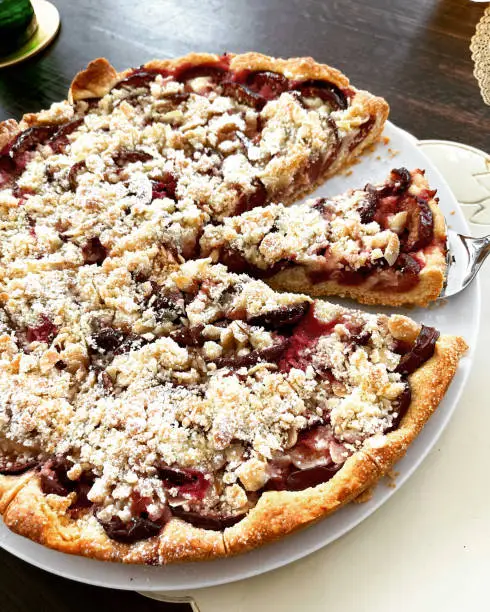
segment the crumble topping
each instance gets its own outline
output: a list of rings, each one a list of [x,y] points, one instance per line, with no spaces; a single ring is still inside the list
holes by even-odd
[[[382,274],[384,281],[391,280],[392,289],[396,282],[386,268],[405,269],[406,273],[416,275],[425,260],[423,250],[432,240],[432,213],[426,202],[434,193],[427,190],[427,185],[420,171],[409,172],[400,168],[383,184],[376,187],[369,185],[363,190],[350,191],[343,195],[331,198],[319,198],[286,207],[281,204],[272,204],[225,219],[220,225],[207,225],[200,240],[201,253],[222,261],[233,267],[247,268],[253,273],[273,274],[290,265],[301,265],[317,276],[314,280],[336,279],[348,284],[365,281],[368,273],[376,269]],[[359,280],[354,276],[341,276],[344,270],[359,273]],[[403,188],[396,183],[397,174],[406,181]],[[417,239],[409,238],[412,234],[421,236]]]
[[[323,261],[326,252],[333,268],[341,263],[355,270],[374,262],[384,256],[389,265],[393,265],[399,255],[400,247],[397,234],[392,231],[383,231],[377,222],[362,225],[358,211],[358,205],[363,193],[359,191],[346,201],[316,199],[304,204],[297,204],[287,207],[280,205],[271,205],[245,213],[240,216],[227,219],[220,226],[207,226],[200,243],[204,253],[209,253],[226,245],[243,255],[248,262],[265,271],[284,259],[313,267]],[[332,206],[333,219],[327,220],[320,209],[324,204]]]
[[[61,332],[47,341],[34,340],[25,346],[26,339],[19,333],[1,338],[0,427],[3,438],[45,456],[65,457],[69,463],[68,478],[74,480],[90,474],[89,502],[97,504],[97,515],[102,522],[116,517],[127,522],[134,513],[135,495],[146,500],[146,513],[157,520],[166,506],[185,512],[239,516],[255,503],[255,493],[274,480],[278,461],[302,468],[318,465],[340,466],[368,437],[389,430],[397,416],[397,400],[405,387],[401,375],[395,371],[400,359],[390,327],[417,335],[417,326],[407,319],[367,314],[320,302],[296,294],[276,293],[262,282],[228,272],[224,266],[211,264],[209,260],[186,262],[168,277],[137,315],[146,322],[146,333],[138,334],[114,313],[121,311],[118,304],[94,305],[94,298],[79,292],[72,313],[78,324],[70,324],[70,344],[64,344]],[[199,493],[179,485],[171,486],[162,475],[167,469],[196,471],[202,475]],[[322,432],[313,449],[305,445],[302,436],[309,431]],[[69,350],[80,355],[78,367],[60,365]],[[321,327],[305,342],[306,327],[314,320]],[[104,275],[104,267],[92,266],[91,284],[96,285],[98,275]],[[284,313],[291,317],[300,309],[299,321],[288,326]],[[54,313],[56,297],[51,295],[51,317],[62,328]],[[133,304],[143,303],[132,287]],[[165,295],[171,299],[154,304]]]
[[[203,86],[202,76],[182,84],[173,78],[156,74],[148,86],[116,87],[96,102],[80,101],[73,106],[66,102],[55,104],[50,109],[28,117],[29,129],[50,129],[44,126],[71,126],[63,137],[41,142],[23,154],[15,186],[5,184],[0,193],[0,271],[9,276],[20,273],[21,262],[45,268],[78,267],[85,263],[83,247],[91,237],[97,236],[109,256],[140,248],[144,244],[160,244],[188,257],[203,226],[211,220],[221,220],[243,206],[254,206],[293,188],[292,167],[303,172],[311,160],[330,153],[336,141],[331,105],[319,98],[302,97],[285,92],[259,110],[226,93],[219,83]],[[335,111],[337,121],[350,114],[348,109]],[[343,142],[347,148],[352,135],[346,130]],[[314,107],[304,105],[316,99]]]
[[[315,85],[279,93],[268,100],[235,83],[225,83],[205,75],[185,80],[157,74],[142,78],[136,71],[132,86],[123,81],[100,99],[53,105],[50,110],[25,118],[24,132],[1,153],[0,180],[0,473],[38,465],[42,492],[70,497],[69,511],[74,517],[90,508],[109,535],[128,524],[151,536],[172,516],[221,528],[239,520],[266,490],[307,488],[302,474],[320,467],[330,478],[369,437],[395,428],[406,403],[406,374],[397,371],[403,358],[397,350],[398,328],[415,342],[420,329],[414,324],[315,302],[303,295],[275,292],[262,282],[199,258],[199,243],[220,239],[219,231],[238,241],[239,228],[229,216],[256,208],[246,219],[248,230],[263,250],[244,244],[258,264],[292,252],[301,240],[304,260],[316,256],[309,243],[325,247],[335,240],[354,258],[379,251],[387,259],[405,219],[399,217],[383,233],[376,222],[360,225],[354,193],[338,217],[327,231],[319,209],[265,205],[274,198],[288,200],[318,178],[319,169],[345,157],[367,136],[371,123],[348,105],[334,103],[340,92]],[[274,227],[279,243],[267,238]],[[308,217],[299,228],[300,215]]]

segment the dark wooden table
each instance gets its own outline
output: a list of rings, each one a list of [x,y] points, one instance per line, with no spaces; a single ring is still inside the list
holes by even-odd
[[[191,51],[236,52],[255,50],[278,56],[311,55],[344,71],[357,87],[364,87],[387,98],[391,106],[391,120],[421,138],[451,139],[490,150],[490,108],[484,105],[472,72],[469,43],[484,6],[461,0],[229,0],[145,0],[55,0],[62,17],[61,33],[55,43],[41,55],[26,63],[0,72],[0,118],[21,117],[24,112],[36,111],[64,98],[72,76],[94,57],[105,56],[119,69],[138,65],[154,57],[178,56]],[[147,600],[136,594],[106,590],[71,582],[36,569],[0,550],[0,608],[2,612],[55,612],[118,609],[178,611],[188,608]]]

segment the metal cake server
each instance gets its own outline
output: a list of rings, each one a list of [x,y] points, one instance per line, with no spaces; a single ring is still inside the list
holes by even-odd
[[[438,299],[444,299],[454,295],[460,292],[464,289],[472,282],[484,261],[490,253],[490,235],[478,238],[474,238],[460,234],[452,230],[447,230],[448,247],[447,266],[447,275],[444,287]]]

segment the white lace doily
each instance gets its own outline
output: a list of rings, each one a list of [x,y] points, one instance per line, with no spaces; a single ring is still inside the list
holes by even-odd
[[[485,9],[484,14],[477,26],[476,31],[471,41],[470,47],[472,54],[472,58],[474,62],[474,74],[479,84],[482,96],[485,103],[490,105],[490,6]]]

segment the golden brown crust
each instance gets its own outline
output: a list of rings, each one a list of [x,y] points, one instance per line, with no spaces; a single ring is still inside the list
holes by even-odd
[[[109,539],[90,512],[78,519],[72,519],[66,511],[71,500],[57,495],[44,495],[40,489],[38,476],[30,479],[10,503],[4,515],[4,522],[11,530],[32,540],[65,553],[76,554],[104,560],[151,564],[157,562],[157,537],[132,545],[120,544]]]
[[[191,53],[184,56],[177,58],[161,60],[152,60],[144,64],[143,68],[150,70],[173,71],[186,66],[195,66],[205,64],[219,63],[221,59],[219,55],[215,54],[199,53]],[[121,73],[124,75],[128,74],[132,70],[128,70]]]
[[[393,465],[404,456],[409,446],[420,432],[441,401],[456,371],[459,360],[469,347],[461,337],[449,336],[442,336],[436,344],[434,356],[409,377],[412,394],[412,400],[408,410],[398,429],[382,437],[369,440],[365,449],[369,456],[376,462],[383,474],[389,472]]]
[[[88,64],[87,68],[77,74],[73,80],[70,87],[68,99],[70,103],[79,100],[96,97],[100,97],[104,95],[108,92],[117,80],[118,74],[108,61],[103,58],[99,58],[92,61]]]
[[[159,537],[159,542],[158,551],[160,564],[180,562],[209,560],[214,558],[226,556],[226,551],[222,532],[201,529],[193,526],[179,519],[174,518],[168,523]]]
[[[313,58],[309,57],[284,59],[276,58],[253,52],[242,54],[226,54],[230,62],[230,69],[234,71],[249,70],[255,71],[262,70],[268,70],[282,74],[288,78],[300,80],[312,79],[327,80],[340,87],[346,88],[350,86],[348,78],[339,71],[329,66],[317,63]],[[179,58],[164,60],[152,60],[143,66],[147,69],[173,71],[187,65],[196,65],[222,62],[222,57],[216,54],[192,53]]]
[[[243,520],[236,525],[225,530],[224,536],[227,554],[236,554],[250,550],[265,543],[271,542],[327,516],[354,499],[379,478],[379,470],[366,454],[359,452],[349,458],[340,471],[328,482],[306,490],[297,492],[283,491],[271,491],[263,494],[256,505]]]
[[[172,519],[158,536],[132,544],[119,543],[109,538],[91,512],[89,511],[79,518],[72,518],[67,511],[72,498],[53,495],[44,495],[41,490],[38,476],[7,478],[19,478],[15,488],[10,488],[10,499],[3,510],[5,525],[18,534],[44,545],[66,553],[80,555],[107,561],[156,565],[164,563],[180,561],[193,561],[225,556],[222,533],[199,530],[177,519]]]
[[[333,83],[339,87],[346,88],[350,86],[348,78],[335,68],[322,64],[317,63],[312,57],[304,57],[284,59],[271,57],[258,53],[250,52],[239,55],[230,55],[231,59],[230,66],[233,71],[250,70],[264,70],[277,72],[293,80],[305,80],[310,79],[327,80]]]
[[[13,119],[8,119],[0,123],[0,150],[4,148],[20,131],[19,124]]]
[[[30,471],[20,475],[4,475],[0,474],[0,514],[3,514],[16,495],[28,480],[32,478],[34,472]]]
[[[354,299],[361,303],[371,305],[399,306],[406,305],[416,305],[424,307],[439,296],[444,284],[445,257],[439,252],[435,252],[428,257],[427,264],[420,273],[419,283],[411,290],[404,292],[393,292],[370,290],[365,283],[355,286],[345,286],[331,280],[312,284],[305,269],[300,267],[286,269],[266,281],[274,289],[291,291],[308,294],[315,297],[332,295]]]

